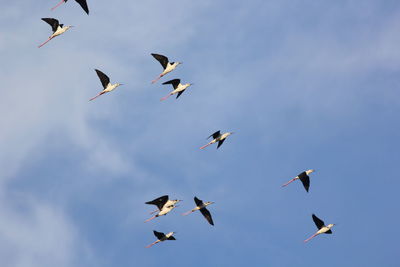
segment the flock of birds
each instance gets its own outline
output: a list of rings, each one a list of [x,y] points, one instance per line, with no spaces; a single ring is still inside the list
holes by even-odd
[[[168,195],[164,195],[151,201],[145,202],[145,204],[154,205],[158,208],[149,214],[156,214],[144,222],[150,221],[158,217],[166,215],[178,206],[176,204],[183,200],[170,200]],[[71,25],[65,26],[56,19],[52,18],[42,18],[42,20],[48,23],[52,28],[53,33],[46,41],[39,46],[39,48],[43,46],[54,38],[64,33],[72,27]],[[166,56],[152,53],[151,55],[163,66],[163,72],[151,83],[155,83],[160,79],[167,74],[173,71],[179,65],[183,62],[170,62]],[[196,207],[181,215],[187,215],[199,210],[211,226],[215,225],[214,224],[211,214],[207,207],[215,202],[204,202],[196,197],[193,197]],[[103,87],[102,91],[88,101],[91,101],[104,94],[112,91],[123,84],[118,83],[112,84],[109,77],[98,69],[95,69]],[[180,79],[174,79],[163,83],[164,85],[169,84],[173,85],[173,90],[166,96],[160,99],[162,101],[175,94],[177,99],[192,83],[182,84]],[[316,236],[322,234],[332,234],[331,228],[336,224],[330,224],[326,225],[323,221],[314,214],[312,214],[312,219],[319,230],[303,242],[307,242]],[[206,139],[213,138],[210,142],[199,148],[203,149],[213,144],[218,142],[217,149],[223,144],[227,137],[233,134],[233,132],[220,133],[222,131],[216,131]],[[315,171],[311,169],[301,173],[286,183],[281,186],[284,187],[297,180],[301,181],[306,191],[309,192],[310,182],[310,174]],[[157,239],[156,241],[146,247],[148,248],[160,242],[167,240],[176,240],[174,236],[174,232],[170,232],[166,234],[154,230],[153,232]],[[86,0],[75,0],[83,9],[89,15],[89,9]],[[69,0],[63,0],[51,9],[53,10]]]

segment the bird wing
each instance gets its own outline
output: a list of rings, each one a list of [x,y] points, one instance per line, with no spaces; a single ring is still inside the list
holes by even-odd
[[[154,235],[160,240],[164,237],[165,237],[165,234],[161,232],[156,232],[158,231],[153,230]]]
[[[326,234],[332,234],[332,232],[333,231],[329,230],[324,233]]]
[[[174,89],[176,89],[178,86],[180,82],[180,79],[174,79],[163,83],[163,85],[168,84],[172,84]]]
[[[224,139],[219,141],[218,142],[217,149],[223,144],[226,139]]]
[[[199,199],[198,199],[195,195],[194,200],[197,206],[199,206],[199,207],[203,205],[203,201]]]
[[[169,61],[168,58],[162,55],[152,53],[151,55],[158,61],[159,61],[163,68],[166,69],[167,65]]]
[[[211,225],[214,225],[211,214],[208,209],[204,208],[203,208],[201,209],[200,210],[200,211],[202,214]]]
[[[314,214],[312,214],[312,216],[313,220],[316,225],[318,229],[320,229],[325,225],[324,222],[320,219]]]
[[[52,27],[53,33],[56,32],[57,29],[59,25],[59,21],[57,19],[51,18],[42,18],[42,20],[46,22]]]
[[[304,172],[300,174],[299,177],[304,187],[307,192],[309,191],[310,183],[310,179],[308,175]]]
[[[216,137],[220,136],[220,131],[216,131],[216,132],[210,135],[207,139],[211,137],[213,137],[213,139],[218,138]]]
[[[95,69],[96,72],[104,88],[105,89],[110,82],[110,81],[109,77],[99,70]]]
[[[177,94],[176,99],[185,91],[184,89],[183,91],[181,91]]]
[[[171,236],[167,238],[169,239],[167,240],[176,240],[175,237]]]
[[[89,11],[88,7],[87,2],[86,0],[75,0],[83,9],[89,16]]]
[[[147,204],[156,205],[160,211],[163,207],[167,202],[169,198],[168,195],[163,195],[165,196],[162,196],[151,201],[147,202],[144,203]]]

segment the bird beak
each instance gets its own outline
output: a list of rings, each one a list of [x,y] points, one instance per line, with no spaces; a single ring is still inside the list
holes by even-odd
[[[125,85],[121,83],[120,85]]]

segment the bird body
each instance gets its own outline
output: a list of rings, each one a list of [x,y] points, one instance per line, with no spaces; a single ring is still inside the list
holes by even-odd
[[[169,200],[169,199],[168,195],[164,195],[164,196],[157,198],[151,201],[145,203],[145,204],[156,205],[158,209],[157,210],[152,212],[151,214],[156,213],[158,213],[145,221],[146,222],[147,222],[153,219],[167,214],[177,207],[177,205],[176,204],[182,200]]]
[[[165,234],[161,232],[153,231],[154,235],[159,239],[157,240],[151,244],[145,247],[148,248],[149,248],[154,245],[160,242],[162,242],[168,240],[176,240],[173,236],[173,234],[176,232],[170,232],[166,234]]]
[[[310,178],[309,175],[316,171],[313,169],[309,169],[311,170],[304,171],[297,176],[281,186],[284,187],[297,180],[300,180],[302,183],[304,187],[307,192],[309,191],[310,182]]]
[[[330,224],[326,226],[325,227],[325,223],[314,214],[312,214],[312,218],[314,222],[319,230],[314,234],[310,237],[303,242],[307,242],[316,236],[322,234],[332,234],[331,228],[336,224]]]
[[[112,91],[121,85],[123,85],[124,84],[116,83],[114,84],[110,83],[110,81],[109,77],[99,70],[95,69],[96,72],[102,84],[104,89],[97,95],[89,100],[90,101],[91,101],[104,94]]]
[[[221,146],[228,136],[232,135],[234,133],[232,132],[227,132],[223,134],[220,133],[220,131],[217,131],[208,137],[208,138],[212,137],[214,139],[207,144],[199,148],[202,149],[203,149],[208,146],[217,142],[218,142],[217,149]]]
[[[211,225],[214,225],[211,214],[206,207],[214,203],[214,202],[207,201],[209,202],[204,202],[196,197],[194,197],[194,200],[196,204],[196,207],[193,209],[183,214],[184,216],[196,211],[199,210],[206,219]]]
[[[157,82],[160,78],[174,70],[178,65],[182,64],[182,62],[169,62],[168,58],[165,56],[158,54],[156,54],[152,53],[151,55],[161,64],[164,70],[163,71],[157,78],[152,81],[152,83],[153,83]]]
[[[66,26],[65,27],[62,23],[61,25],[58,20],[53,18],[42,18],[42,20],[49,24],[52,28],[53,33],[45,42],[38,46],[40,48],[52,39],[64,33],[72,27],[74,27],[70,25]]]
[[[180,83],[180,79],[174,79],[163,83],[163,85],[168,84],[172,84],[174,90],[172,91],[166,96],[162,98],[161,97],[161,102],[162,101],[175,94],[177,94],[177,99],[189,86],[193,85],[189,83],[183,84]]]
[[[75,0],[82,8],[89,16],[89,11],[88,7],[87,2],[86,0]],[[61,0],[56,6],[51,9],[52,10],[56,9],[56,8],[62,4],[67,2],[69,0]]]

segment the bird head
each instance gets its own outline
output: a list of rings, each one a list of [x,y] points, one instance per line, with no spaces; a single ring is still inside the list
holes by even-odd
[[[118,87],[122,85],[123,85],[125,84],[118,83],[117,82],[116,87]]]
[[[65,27],[66,29],[67,30],[68,30],[73,27],[75,26],[69,25]]]
[[[337,224],[330,224],[326,227],[331,228]]]
[[[176,66],[181,65],[179,64],[183,64],[183,62],[176,62]]]

